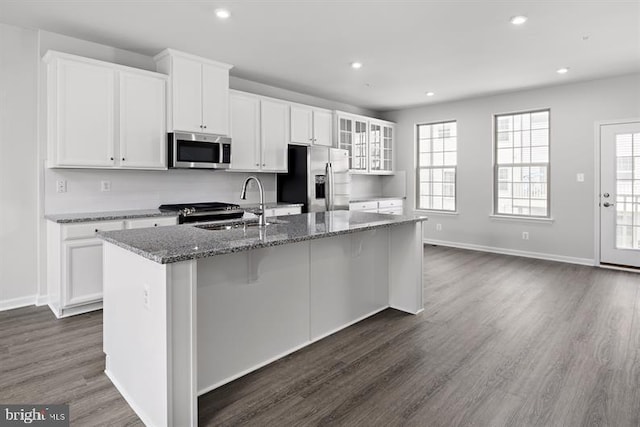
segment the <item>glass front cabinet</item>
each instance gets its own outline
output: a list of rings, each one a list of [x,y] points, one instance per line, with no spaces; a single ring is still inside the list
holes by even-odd
[[[337,132],[338,148],[347,150],[349,154],[349,166],[352,173],[380,175],[388,175],[393,174],[393,150],[394,128],[393,123],[351,114],[337,112]]]

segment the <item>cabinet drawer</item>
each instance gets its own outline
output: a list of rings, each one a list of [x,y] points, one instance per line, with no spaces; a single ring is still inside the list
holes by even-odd
[[[385,214],[402,215],[403,213],[403,208],[401,207],[395,207],[397,208],[392,208],[382,209],[378,210],[378,213]]]
[[[376,201],[371,201],[369,202],[354,202],[350,203],[350,210],[374,210],[374,211],[378,209],[378,202]]]
[[[177,224],[177,217],[153,217],[151,218],[134,219],[125,221],[125,228],[130,229],[145,228],[149,227],[168,226]]]
[[[284,208],[276,208],[272,209],[272,215],[275,216],[282,216],[300,214],[301,212],[301,208],[299,207],[288,207]]]
[[[95,236],[98,231],[107,231],[120,230],[124,229],[124,221],[110,221],[108,222],[95,222],[66,225],[62,227],[62,239],[65,240],[85,238],[90,238]]]
[[[397,200],[382,200],[378,202],[379,204],[379,208],[381,209],[395,207],[402,207],[403,205],[403,200],[399,199],[395,199]]]

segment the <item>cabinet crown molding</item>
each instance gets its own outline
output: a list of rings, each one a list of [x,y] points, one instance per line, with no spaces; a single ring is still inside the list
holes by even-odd
[[[95,59],[53,50],[48,50],[42,58],[42,59],[46,64],[50,64],[59,59],[84,63],[98,66],[107,67],[114,70],[135,73],[167,80],[168,76],[165,74],[138,68]]]
[[[230,70],[234,66],[229,64],[217,61],[188,53],[169,48],[167,48],[162,51],[154,56],[153,59],[156,63],[161,60],[167,56],[177,56],[209,64],[223,69]]]

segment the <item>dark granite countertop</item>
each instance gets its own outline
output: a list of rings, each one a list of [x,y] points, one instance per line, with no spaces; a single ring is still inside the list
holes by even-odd
[[[59,223],[69,223],[120,220],[150,217],[168,217],[177,216],[176,212],[162,212],[157,209],[141,209],[139,210],[129,210],[111,211],[61,214],[45,215],[45,219]],[[271,202],[265,204],[267,209],[283,207],[295,207],[302,206],[302,204],[284,203],[279,203]],[[240,207],[250,211],[258,209],[258,204],[244,204]]]
[[[121,220],[149,217],[174,217],[178,215],[174,212],[162,212],[157,209],[142,209],[138,210],[131,210],[109,211],[97,212],[45,215],[45,219],[59,223],[74,223],[83,222]]]
[[[104,240],[124,248],[153,261],[164,264],[279,245],[361,231],[398,224],[425,221],[427,217],[420,215],[389,215],[365,212],[343,211],[332,211],[277,217],[271,218],[272,223],[263,229],[256,227],[240,227],[227,230],[207,230],[188,224],[171,226],[104,232],[97,234]]]

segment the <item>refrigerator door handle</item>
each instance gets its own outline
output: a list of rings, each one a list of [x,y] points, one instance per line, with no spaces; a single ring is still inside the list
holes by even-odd
[[[325,167],[325,206],[327,211],[331,210],[333,206],[333,173],[331,163],[327,163]]]

